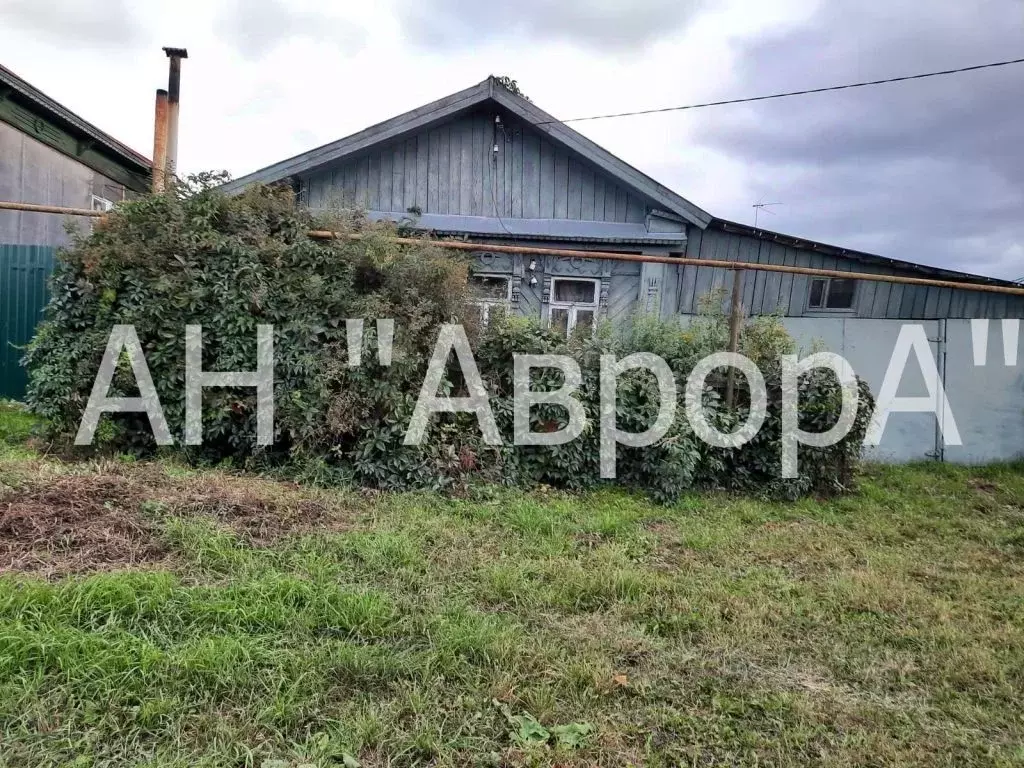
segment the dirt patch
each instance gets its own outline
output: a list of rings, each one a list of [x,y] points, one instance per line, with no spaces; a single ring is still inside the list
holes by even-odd
[[[654,537],[654,544],[651,554],[652,559],[648,565],[656,570],[675,573],[682,569],[689,569],[693,567],[704,559],[697,551],[687,546],[678,525],[668,521],[654,520],[646,523],[643,528]]]
[[[266,546],[286,536],[350,530],[363,506],[339,493],[312,491],[294,484],[259,477],[209,472],[172,476],[151,464],[130,465],[99,463],[92,472],[56,473],[19,481],[17,489],[0,486],[0,572],[30,573],[56,579],[69,574],[142,567],[149,564],[170,565],[174,557],[160,537],[161,520],[166,516],[209,517],[254,546]]]
[[[357,511],[305,492],[297,484],[274,481],[254,477],[208,474],[186,479],[175,487],[163,491],[162,499],[171,505],[175,514],[209,516],[256,546],[267,544],[286,536],[315,532],[336,532],[349,530]]]
[[[984,493],[992,494],[999,490],[999,486],[994,483],[988,481],[980,478],[970,478],[968,481],[968,485],[978,491]]]
[[[45,485],[0,491],[0,572],[34,573],[51,579],[72,573],[107,570],[164,562],[169,558],[153,527],[138,514],[139,488],[127,478],[109,475],[70,475],[52,479]]]

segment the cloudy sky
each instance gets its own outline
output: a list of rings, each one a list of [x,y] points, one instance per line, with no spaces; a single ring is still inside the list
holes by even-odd
[[[187,171],[226,168],[237,176],[334,139],[482,80],[490,73],[512,75],[537,105],[562,118],[745,96],[949,68],[1024,56],[1024,0],[868,0],[524,0],[484,3],[473,0],[387,0],[335,3],[288,0],[182,0],[164,3],[123,0],[0,0],[0,62],[103,129],[148,155],[151,147],[153,91],[167,82],[162,44],[187,47],[191,56],[184,66],[179,167]],[[759,223],[775,230],[894,257],[1006,278],[1024,277],[1024,65],[922,81],[762,103],[574,124],[578,130],[717,216],[752,224],[754,202],[780,202]]]

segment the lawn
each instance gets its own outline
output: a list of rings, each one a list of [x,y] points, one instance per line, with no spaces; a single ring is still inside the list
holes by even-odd
[[[669,508],[614,491],[579,495],[484,488],[461,500],[423,494],[373,495],[184,467],[169,461],[64,463],[24,444],[32,420],[6,407],[0,417],[0,766],[284,766],[539,765],[1023,765],[1024,750],[1024,466],[961,469],[942,465],[866,469],[854,494],[833,500],[778,504],[720,494],[693,495]]]

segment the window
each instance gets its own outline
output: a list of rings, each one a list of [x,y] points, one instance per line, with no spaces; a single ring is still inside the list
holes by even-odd
[[[810,290],[808,300],[808,308],[812,309],[835,310],[848,310],[854,307],[856,280],[849,278],[813,278],[810,283]]]
[[[551,296],[549,307],[549,325],[567,335],[580,331],[592,333],[596,324],[599,299],[599,280],[583,279],[552,278]]]
[[[91,210],[96,211],[105,212],[110,211],[113,207],[114,203],[106,198],[93,194],[91,197]],[[99,219],[93,218],[87,226],[91,229],[95,228],[97,220]]]
[[[107,199],[96,195],[92,195],[91,202],[92,211],[100,211],[105,212],[110,211],[113,207],[114,203]]]
[[[493,310],[503,311],[507,309],[511,299],[511,281],[508,276],[487,274],[472,274],[469,280],[470,293],[473,298],[473,303],[480,309],[481,326],[486,327],[490,320]]]

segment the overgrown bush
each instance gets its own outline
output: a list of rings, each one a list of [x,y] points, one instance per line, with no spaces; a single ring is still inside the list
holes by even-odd
[[[682,401],[687,373],[702,356],[724,348],[728,333],[725,317],[709,309],[687,329],[639,317],[621,333],[605,328],[591,338],[565,339],[522,318],[495,318],[486,330],[476,327],[477,312],[469,303],[467,260],[428,240],[396,245],[393,226],[368,222],[357,213],[338,213],[325,220],[299,208],[288,189],[255,187],[236,197],[225,197],[215,189],[216,178],[205,177],[165,194],[127,202],[61,254],[45,322],[28,350],[31,407],[48,420],[54,438],[69,439],[77,429],[113,325],[134,324],[168,422],[179,446],[184,427],[185,325],[202,324],[204,371],[254,371],[258,324],[275,327],[275,434],[271,448],[256,447],[256,395],[253,389],[204,389],[202,447],[179,448],[196,460],[234,459],[260,466],[274,465],[310,481],[355,483],[386,489],[447,486],[475,480],[579,488],[599,483],[599,356],[645,351],[662,355],[675,373],[680,401],[672,431],[655,445],[640,449],[618,447],[617,482],[669,501],[693,486],[725,487],[788,496],[845,486],[870,414],[870,395],[850,436],[832,449],[801,449],[799,479],[779,481],[780,391],[776,357],[793,345],[776,319],[756,319],[745,328],[741,349],[764,368],[769,384],[769,417],[759,436],[738,450],[713,449],[697,439],[685,417]],[[582,436],[569,444],[547,447],[512,447],[513,353],[570,354],[580,365],[584,381],[577,395],[589,420]],[[440,325],[455,318],[466,325],[505,445],[485,446],[473,414],[435,415],[423,445],[402,444]],[[656,383],[648,372],[632,371],[618,381],[618,427],[639,432],[653,422],[658,410]],[[801,382],[802,427],[821,431],[838,415],[837,385],[832,375],[819,371]],[[97,443],[118,451],[148,452],[156,446],[145,414],[105,415]],[[739,407],[728,413],[721,404],[725,373],[709,378],[705,401],[713,421],[724,429],[746,417],[743,377],[738,375]],[[374,319],[395,319],[392,365],[377,363]],[[362,365],[349,368],[345,319],[366,319]],[[551,431],[565,426],[566,412],[547,404],[530,412],[534,431]],[[128,365],[119,366],[110,396],[138,394]],[[458,367],[450,361],[441,390],[456,395],[466,387]],[[540,369],[533,376],[533,389],[561,386],[560,372]],[[308,231],[326,228],[359,238],[311,239]]]

